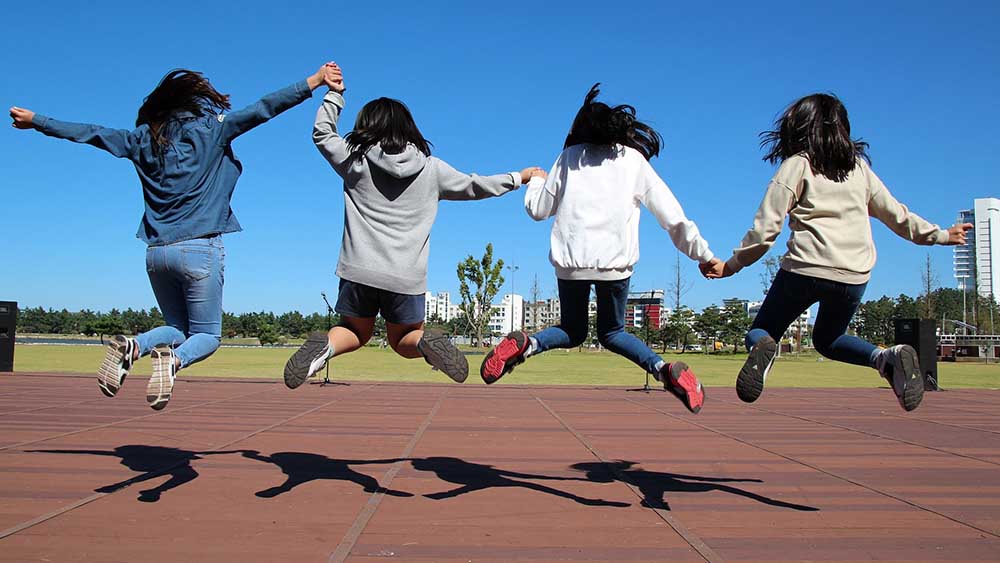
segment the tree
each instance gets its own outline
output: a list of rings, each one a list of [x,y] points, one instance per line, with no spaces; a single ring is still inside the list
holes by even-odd
[[[102,315],[88,328],[90,333],[99,335],[101,339],[101,343],[104,343],[103,337],[106,335],[114,335],[126,332],[126,328],[118,315],[109,314]],[[117,313],[114,309],[113,311]]]
[[[921,298],[920,318],[927,319],[935,319],[934,286],[938,284],[938,279],[932,268],[931,258],[930,253],[927,253],[924,268],[921,275],[922,281],[923,294]]]
[[[766,296],[780,268],[780,259],[774,256],[765,257],[761,262],[765,270],[760,275],[760,280],[762,285],[763,293]]]
[[[742,304],[732,303],[725,308],[722,313],[723,327],[722,334],[724,341],[730,342],[734,347],[732,352],[736,353],[740,344],[742,344],[745,336],[751,325],[751,320],[746,310]]]
[[[478,261],[471,255],[457,265],[457,274],[460,284],[460,293],[462,301],[459,307],[471,326],[472,332],[475,336],[475,345],[479,347],[484,332],[489,322],[492,310],[491,304],[493,299],[499,291],[505,280],[502,274],[503,260],[499,258],[494,264],[492,243],[488,243],[482,258]]]
[[[720,310],[717,306],[713,305],[704,309],[695,319],[693,328],[700,336],[704,346],[714,345],[714,343],[724,328],[723,318]]]
[[[694,282],[688,282],[682,277],[679,252],[675,252],[676,259],[674,269],[675,277],[668,285],[668,291],[673,303],[673,310],[680,310],[682,298],[692,287]]]
[[[682,306],[671,312],[667,322],[661,330],[664,339],[675,342],[677,346],[683,353],[687,347],[688,339],[693,331],[692,327],[695,316],[694,312],[689,308]]]

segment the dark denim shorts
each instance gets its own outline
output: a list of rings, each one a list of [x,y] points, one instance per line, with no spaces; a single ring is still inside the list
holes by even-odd
[[[335,309],[339,315],[360,318],[373,318],[379,313],[388,322],[396,324],[415,324],[425,321],[425,294],[415,295],[409,295],[376,288],[347,280],[341,278],[339,286],[339,294]]]

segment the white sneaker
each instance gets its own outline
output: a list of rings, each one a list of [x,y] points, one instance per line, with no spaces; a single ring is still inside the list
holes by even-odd
[[[106,348],[106,355],[98,370],[98,382],[99,388],[103,394],[109,397],[115,396],[122,386],[133,363],[133,355],[137,345],[134,339],[121,335],[117,335],[110,338]]]
[[[146,399],[153,410],[162,410],[167,404],[171,397],[177,370],[174,351],[168,346],[158,346],[152,350],[151,355],[153,367],[153,372],[147,387]]]

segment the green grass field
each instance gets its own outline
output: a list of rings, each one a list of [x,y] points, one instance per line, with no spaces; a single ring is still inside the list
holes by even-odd
[[[605,351],[551,351],[534,357],[501,380],[501,384],[640,385],[646,380],[642,370],[619,356]],[[812,353],[799,356],[786,355],[780,358],[768,378],[768,386],[803,387],[879,387],[885,384],[871,369],[821,359]],[[434,371],[423,361],[402,359],[389,349],[368,347],[336,358],[331,362],[331,378],[345,380],[424,382],[449,382],[447,376]],[[295,348],[221,348],[212,357],[183,371],[183,376],[280,378],[286,361]],[[103,356],[104,348],[96,346],[17,345],[15,353],[15,370],[23,372],[95,372]],[[681,359],[689,364],[704,384],[710,386],[732,386],[745,355],[706,355],[698,353],[676,354],[663,355],[668,362]],[[941,385],[945,388],[1000,388],[1000,365],[994,364],[940,362],[938,366]],[[469,355],[470,371],[469,383],[482,383],[477,372],[483,356],[479,351]],[[138,361],[133,373],[147,376],[150,371],[149,359]]]

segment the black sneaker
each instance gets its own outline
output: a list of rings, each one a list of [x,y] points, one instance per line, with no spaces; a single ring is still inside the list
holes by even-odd
[[[152,373],[147,386],[146,399],[152,409],[157,410],[164,409],[171,397],[177,370],[173,349],[166,345],[154,348],[151,353],[152,365]]]
[[[742,401],[749,403],[756,401],[763,391],[767,375],[773,364],[777,351],[777,343],[769,336],[763,336],[750,350],[748,356],[738,375],[736,386],[737,394]]]
[[[98,371],[98,382],[99,388],[103,394],[109,397],[115,396],[122,386],[133,363],[133,354],[137,345],[134,339],[121,335],[111,337],[106,347],[106,354]]]
[[[443,372],[456,382],[461,383],[466,380],[469,372],[468,362],[464,354],[454,346],[446,335],[438,330],[428,329],[423,334],[416,346],[429,365]]]
[[[876,367],[883,378],[889,382],[900,404],[905,411],[911,411],[917,408],[922,401],[924,390],[924,384],[916,351],[910,345],[897,345],[890,348],[882,350],[876,360]]]
[[[284,380],[287,387],[291,389],[297,388],[309,378],[314,376],[325,366],[331,355],[328,333],[322,332],[312,332],[304,343],[287,362],[284,371]]]
[[[480,374],[485,383],[492,384],[506,374],[513,370],[515,366],[524,362],[524,355],[530,342],[528,335],[522,331],[512,331],[500,343],[488,352],[481,365]]]

